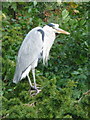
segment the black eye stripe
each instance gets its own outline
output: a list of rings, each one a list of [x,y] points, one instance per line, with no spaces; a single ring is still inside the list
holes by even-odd
[[[56,26],[51,23],[47,25],[54,28]]]

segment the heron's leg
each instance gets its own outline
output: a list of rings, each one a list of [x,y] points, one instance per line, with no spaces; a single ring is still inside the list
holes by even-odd
[[[35,73],[35,69],[32,69],[32,73],[34,82],[34,88],[37,89],[36,84]]]
[[[41,90],[38,89],[36,85],[35,73],[35,69],[32,69],[32,73],[34,81],[34,88],[36,91],[37,92],[32,95],[37,95]]]
[[[32,87],[32,85],[29,75],[27,75],[30,86]]]

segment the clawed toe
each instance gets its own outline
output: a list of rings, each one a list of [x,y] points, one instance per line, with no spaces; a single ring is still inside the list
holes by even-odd
[[[42,91],[38,89],[36,91],[37,94]]]
[[[42,91],[37,89],[35,93],[32,94],[31,92],[31,96],[34,96],[41,92]]]
[[[32,86],[30,91],[30,95],[33,96],[34,96],[41,92],[40,87],[34,88],[36,87]]]

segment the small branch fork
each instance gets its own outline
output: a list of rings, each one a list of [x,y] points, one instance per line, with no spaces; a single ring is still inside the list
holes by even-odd
[[[86,91],[88,92],[83,93],[83,94],[78,101],[79,103],[83,97],[90,94],[90,90]]]

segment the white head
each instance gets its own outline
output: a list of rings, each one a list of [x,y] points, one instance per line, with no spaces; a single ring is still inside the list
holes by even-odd
[[[64,30],[60,29],[58,24],[50,23],[51,24],[46,25],[50,27],[50,29],[51,29],[56,33],[61,33],[66,34],[70,34],[70,33]]]

